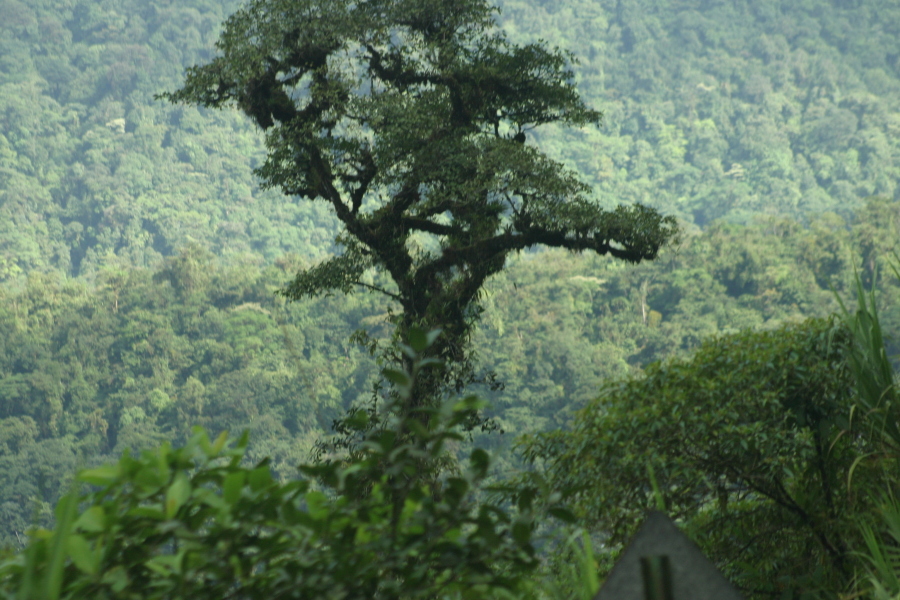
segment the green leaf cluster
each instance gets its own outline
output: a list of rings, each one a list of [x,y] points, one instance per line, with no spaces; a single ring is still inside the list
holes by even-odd
[[[605,533],[606,551],[615,553],[633,532],[644,511],[653,507],[653,487],[647,468],[652,467],[668,512],[685,523],[705,552],[751,597],[805,591],[847,590],[854,577],[852,549],[858,540],[853,515],[872,509],[868,495],[846,488],[847,477],[856,456],[870,451],[871,440],[847,433],[855,389],[848,356],[854,342],[849,331],[834,320],[812,320],[770,331],[746,332],[706,340],[691,357],[650,364],[641,374],[605,384],[599,397],[579,412],[572,429],[525,438],[524,451],[570,499],[584,525]],[[871,464],[856,475],[871,482]]]
[[[214,442],[199,428],[183,447],[162,446],[134,457],[126,452],[117,464],[80,471],[76,481],[92,485],[93,491],[80,495],[71,494],[60,502],[61,516],[54,531],[36,530],[26,551],[0,564],[0,595],[12,598],[257,598],[469,598],[506,597],[521,588],[523,575],[534,568],[537,559],[531,539],[534,499],[523,497],[516,514],[472,497],[488,472],[489,456],[482,450],[474,450],[466,467],[430,483],[422,478],[420,466],[446,454],[448,444],[462,440],[457,428],[479,401],[470,397],[431,411],[425,428],[419,419],[408,420],[394,406],[395,426],[368,435],[365,455],[350,463],[329,462],[300,466],[305,478],[279,483],[266,461],[245,467],[247,434],[233,446],[224,432]],[[31,596],[35,582],[54,581],[47,596]],[[398,435],[406,427],[413,435]],[[75,506],[84,507],[76,517]]]

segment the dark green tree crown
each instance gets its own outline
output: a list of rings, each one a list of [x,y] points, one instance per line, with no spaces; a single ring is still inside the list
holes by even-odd
[[[347,0],[256,0],[228,20],[218,45],[221,55],[208,64],[189,69],[185,87],[165,98],[210,106],[237,105],[267,132],[269,156],[259,173],[266,185],[282,187],[284,193],[329,201],[351,236],[346,257],[311,278],[300,276],[291,291],[296,297],[332,287],[349,288],[367,266],[385,267],[399,288],[400,303],[455,281],[461,284],[471,278],[460,272],[472,269],[496,272],[507,252],[541,244],[608,253],[632,261],[654,257],[661,243],[671,235],[675,224],[642,207],[604,212],[586,197],[588,190],[572,173],[523,142],[525,131],[544,123],[560,122],[573,125],[599,123],[600,113],[585,107],[572,83],[566,54],[537,44],[514,47],[494,27],[492,7],[480,0],[378,0],[358,3]],[[437,237],[433,245],[411,243],[417,232]],[[479,287],[484,277],[475,277],[466,288]]]
[[[474,379],[469,343],[471,328],[480,313],[478,301],[485,279],[503,269],[508,253],[539,245],[594,251],[634,262],[652,258],[677,231],[674,220],[642,206],[604,211],[588,198],[589,189],[574,174],[526,143],[526,132],[541,124],[598,125],[602,114],[584,105],[573,85],[568,55],[540,44],[514,46],[494,27],[494,9],[484,0],[256,0],[228,19],[218,44],[220,55],[208,64],[188,69],[185,87],[163,98],[214,107],[237,106],[267,132],[268,159],[257,172],[266,186],[279,187],[287,194],[328,202],[346,229],[338,239],[345,247],[345,253],[299,274],[283,293],[295,299],[337,289],[350,293],[357,285],[384,292],[401,304],[397,333],[402,340],[411,327],[442,328],[444,335],[431,351],[448,365],[449,372],[411,395],[413,405],[428,404],[448,382],[457,392]],[[386,283],[363,278],[371,268],[390,275]]]

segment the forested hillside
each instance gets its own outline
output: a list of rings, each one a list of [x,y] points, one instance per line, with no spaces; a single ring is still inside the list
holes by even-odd
[[[261,135],[235,113],[203,113],[191,108],[173,108],[153,99],[154,95],[179,84],[184,68],[209,56],[222,21],[238,6],[237,2],[192,2],[158,3],[136,0],[57,2],[24,2],[5,0],[0,5],[0,54],[0,257],[0,279],[7,280],[35,271],[53,270],[70,275],[89,274],[106,265],[151,266],[179,248],[195,241],[223,258],[251,254],[269,261],[290,251],[316,258],[331,249],[334,232],[331,218],[315,208],[260,190],[251,170],[262,158]]]
[[[594,187],[603,204],[642,202],[702,226],[719,217],[746,223],[758,215],[789,215],[804,223],[810,214],[832,209],[846,216],[868,196],[897,197],[900,115],[900,7],[887,0],[866,0],[847,7],[824,0],[643,3],[637,0],[541,2],[504,1],[499,19],[514,41],[545,40],[574,52],[577,84],[588,103],[605,112],[604,126],[566,133],[540,129],[528,134],[541,148],[575,167]],[[34,270],[56,270],[70,275],[89,274],[109,263],[149,266],[192,241],[223,257],[251,254],[270,262],[288,251],[316,258],[332,250],[334,221],[318,204],[291,200],[259,188],[251,170],[262,160],[261,134],[235,112],[213,112],[155,102],[153,95],[177,87],[185,67],[210,57],[221,22],[239,3],[190,1],[173,3],[138,0],[76,0],[71,2],[2,0],[0,94],[0,280],[10,280]]]
[[[828,210],[848,211],[872,194],[896,198],[900,136],[900,6],[889,0],[852,2],[769,0],[654,2],[643,0],[581,0],[551,1],[504,0],[502,20],[515,38],[544,39],[572,51],[581,64],[577,69],[579,89],[607,115],[603,129],[578,133],[539,133],[539,144],[572,163],[593,182],[604,202],[643,202],[702,225],[719,218],[746,223],[758,214],[788,214],[803,220],[810,214]]]
[[[23,547],[30,523],[52,523],[52,508],[78,468],[115,461],[126,450],[187,441],[191,426],[252,433],[246,456],[257,462],[267,455],[276,477],[289,480],[348,407],[370,403],[380,364],[350,336],[360,329],[384,343],[392,332],[396,305],[364,290],[291,303],[277,294],[297,273],[336,252],[337,221],[326,206],[261,188],[253,171],[265,160],[264,134],[238,113],[167,104],[153,96],[182,86],[185,67],[210,60],[224,19],[240,5],[235,0],[0,0],[0,546]],[[526,250],[487,283],[474,344],[482,371],[494,371],[503,389],[472,386],[491,403],[486,413],[501,432],[473,434],[482,447],[508,452],[520,435],[558,430],[575,439],[606,416],[576,415],[618,380],[639,389],[644,367],[674,356],[673,373],[728,333],[772,331],[839,311],[839,298],[852,301],[857,272],[865,285],[875,285],[890,355],[900,352],[900,282],[885,264],[900,237],[900,6],[891,0],[658,0],[503,0],[497,18],[513,42],[544,41],[572,52],[575,84],[588,104],[604,113],[602,126],[572,131],[546,127],[525,131],[525,141],[575,169],[604,207],[640,202],[680,219],[682,237],[654,261],[630,266],[593,255]],[[522,466],[515,452],[498,453],[492,477],[508,477]]]
[[[285,259],[272,266],[224,263],[196,246],[167,259],[156,269],[103,270],[91,284],[34,272],[21,289],[0,291],[0,543],[14,543],[39,507],[45,517],[77,466],[112,461],[124,450],[186,439],[192,425],[202,425],[212,432],[251,430],[250,457],[270,456],[277,475],[289,478],[348,405],[368,403],[377,367],[367,352],[348,339],[360,327],[383,339],[390,334],[386,301],[366,293],[289,304],[274,293],[303,261]],[[846,297],[852,288],[853,264],[863,264],[862,252],[884,256],[900,234],[889,218],[898,204],[873,201],[853,228],[833,214],[816,219],[808,229],[788,219],[751,226],[719,225],[688,237],[656,262],[634,268],[601,258],[554,252],[523,255],[490,284],[476,343],[483,367],[495,369],[504,391],[477,390],[492,402],[490,413],[504,433],[479,434],[479,444],[496,449],[508,448],[518,435],[567,427],[574,413],[595,397],[604,381],[632,374],[637,368],[675,354],[689,355],[705,338],[746,329],[769,329],[838,310],[832,287]],[[880,274],[883,303],[882,321],[895,340],[900,339],[900,281]],[[499,459],[498,472],[512,472],[514,459],[509,455]]]

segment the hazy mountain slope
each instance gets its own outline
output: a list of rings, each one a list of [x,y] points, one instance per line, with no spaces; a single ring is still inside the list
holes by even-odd
[[[595,184],[604,202],[641,201],[702,224],[719,217],[744,221],[758,213],[803,215],[828,209],[848,210],[870,194],[896,197],[900,155],[900,4],[887,0],[833,1],[823,0],[691,0],[674,2],[642,0],[503,0],[502,20],[515,38],[545,40],[571,50],[582,63],[577,70],[580,88],[596,107],[606,111],[606,125],[599,131],[538,134],[539,143],[575,164]]]
[[[594,184],[603,203],[643,202],[702,224],[718,217],[744,221],[759,213],[802,215],[827,209],[848,210],[869,195],[897,196],[900,119],[900,5],[889,0],[861,0],[850,5],[822,0],[643,1],[639,0],[504,0],[500,21],[516,42],[542,38],[572,51],[581,62],[575,74],[586,99],[607,113],[604,128],[580,132],[536,131],[529,139],[577,168]],[[238,114],[166,106],[151,99],[154,93],[178,86],[184,67],[209,58],[221,22],[238,2],[117,0],[0,0],[0,255],[0,282],[39,268],[84,275],[111,261],[146,266],[194,240],[225,257],[250,253],[268,261],[290,250],[312,257],[331,250],[334,221],[322,206],[259,191],[251,170],[262,154],[260,135]]]
[[[269,260],[293,250],[312,257],[330,249],[333,235],[331,216],[311,206],[284,199],[279,193],[260,191],[250,168],[262,157],[261,135],[235,112],[204,114],[193,108],[172,107],[152,99],[155,93],[178,86],[185,67],[208,58],[222,21],[236,8],[238,2],[149,2],[141,0],[92,0],[23,2],[4,0],[0,2],[0,163],[0,281],[33,270],[57,269],[70,274],[90,273],[111,260],[137,265],[152,264],[193,240],[224,256],[252,253]]]

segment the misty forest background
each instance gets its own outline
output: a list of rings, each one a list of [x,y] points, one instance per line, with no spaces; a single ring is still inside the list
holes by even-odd
[[[233,0],[0,0],[0,545],[21,547],[29,524],[50,522],[53,506],[78,468],[116,460],[123,450],[183,440],[197,423],[212,432],[251,430],[250,457],[271,456],[274,472],[287,479],[348,406],[368,400],[378,369],[367,352],[348,339],[357,328],[387,337],[391,305],[366,293],[290,303],[274,293],[303,268],[335,252],[336,222],[325,207],[260,189],[252,171],[265,158],[260,132],[236,112],[169,106],[153,96],[181,85],[184,67],[210,60],[222,21],[239,6]],[[672,355],[689,355],[705,338],[749,328],[768,329],[839,310],[833,291],[852,297],[855,269],[880,291],[882,325],[894,341],[900,339],[899,281],[881,263],[900,238],[900,8],[894,0],[656,0],[506,0],[498,19],[514,43],[542,40],[573,52],[578,90],[605,115],[603,127],[572,132],[550,127],[529,133],[529,142],[576,169],[593,187],[602,206],[641,202],[681,219],[684,238],[655,262],[626,267],[596,256],[550,251],[524,252],[490,283],[476,342],[482,367],[495,369],[506,389],[483,392],[503,433],[478,435],[478,444],[494,449],[509,448],[519,434],[567,428],[575,411],[597,396],[601,383]],[[514,470],[516,454],[504,453],[496,464],[498,475]]]

